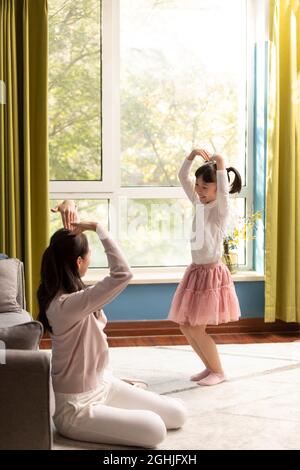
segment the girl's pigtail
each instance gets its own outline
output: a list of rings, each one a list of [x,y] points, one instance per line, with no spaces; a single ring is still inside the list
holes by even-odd
[[[242,187],[242,181],[240,173],[235,168],[231,167],[227,168],[226,167],[228,178],[228,179],[230,182],[229,173],[232,172],[236,175],[235,176],[234,181],[232,182],[230,191],[228,192],[231,194],[238,193],[241,191]]]

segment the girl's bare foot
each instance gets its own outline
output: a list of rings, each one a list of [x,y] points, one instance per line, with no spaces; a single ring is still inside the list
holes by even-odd
[[[191,376],[190,380],[193,381],[197,382],[201,380],[209,375],[211,371],[210,370],[206,368],[206,369],[199,373],[192,376]]]

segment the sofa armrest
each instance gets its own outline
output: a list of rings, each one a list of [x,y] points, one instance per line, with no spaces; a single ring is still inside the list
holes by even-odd
[[[50,408],[50,359],[48,353],[40,351],[14,350],[6,350],[4,357],[2,349],[2,359],[0,362],[0,449],[51,449],[52,443],[52,438]]]

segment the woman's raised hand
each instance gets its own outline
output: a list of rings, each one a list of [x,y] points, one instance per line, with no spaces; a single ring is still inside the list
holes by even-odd
[[[55,213],[60,212],[61,215],[64,228],[71,230],[72,230],[72,223],[77,221],[78,223],[79,219],[77,211],[77,207],[74,201],[72,200],[64,200],[63,202],[59,204],[51,210],[51,211]]]
[[[75,222],[71,223],[72,229],[75,234],[77,234],[81,233],[85,231],[96,231],[97,226],[97,222],[89,221],[83,221],[79,222]]]

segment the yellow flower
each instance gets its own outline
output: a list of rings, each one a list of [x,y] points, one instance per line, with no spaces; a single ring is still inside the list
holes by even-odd
[[[247,217],[240,218],[240,226],[234,227],[233,232],[227,235],[224,240],[227,241],[228,245],[231,249],[237,248],[238,244],[241,239],[245,241],[248,239],[255,239],[254,233],[249,233],[251,229],[253,230],[256,226],[258,220],[262,219],[262,213],[259,211],[254,213]]]

